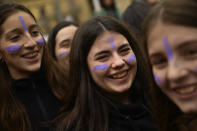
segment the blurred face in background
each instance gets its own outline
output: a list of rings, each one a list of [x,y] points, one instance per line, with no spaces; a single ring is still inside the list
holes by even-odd
[[[134,53],[130,46],[129,42],[127,40],[123,35],[119,34],[120,33],[106,31],[102,35],[98,36],[91,48],[87,58],[87,61],[91,75],[96,84],[105,92],[111,96],[115,96],[117,100],[121,95],[124,97],[129,97],[126,94],[128,93],[135,78],[137,69],[137,65]]]
[[[42,46],[44,43],[44,41],[42,37],[41,32],[39,27],[35,21],[32,16],[25,12],[21,11],[17,11],[9,16],[8,17],[2,25],[1,24],[2,33],[0,37],[0,56],[6,64],[12,77],[15,79],[23,78],[27,77],[40,69],[42,54]]]
[[[103,0],[104,5],[107,7],[111,7],[111,6],[113,2],[112,0]]]
[[[188,27],[184,26],[176,25],[171,25],[159,23],[151,30],[149,34],[147,44],[148,42],[148,49],[149,57],[151,61],[153,72],[156,81],[158,85],[165,94],[184,112],[187,113],[193,112],[197,112],[197,28]]]
[[[57,59],[59,63],[66,67],[68,70],[69,68],[69,56],[72,43],[73,37],[77,29],[77,27],[72,25],[62,28],[58,33],[57,32],[56,39],[55,54]]]

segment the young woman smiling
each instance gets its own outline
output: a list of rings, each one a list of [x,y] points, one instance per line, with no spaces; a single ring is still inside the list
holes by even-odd
[[[160,131],[177,131],[182,130],[191,131],[197,129],[196,124],[197,119],[196,115],[197,111],[197,14],[195,13],[197,10],[197,0],[165,0],[156,5],[150,13],[144,22],[144,47],[149,58],[155,80],[157,84],[152,88],[151,88],[153,104],[153,111],[158,122],[160,126]]]
[[[150,111],[147,107],[144,87],[149,87],[149,81],[145,73],[145,65],[142,53],[138,44],[126,26],[114,18],[102,16],[91,19],[79,27],[74,37],[70,55],[70,64],[71,64],[69,77],[70,89],[72,89],[72,96],[69,103],[64,106],[64,111],[61,116],[62,120],[58,130],[93,131],[126,131],[130,130],[135,131],[150,131],[156,129],[152,121]]]
[[[45,42],[42,36],[41,31],[32,13],[25,7],[21,5],[17,4],[5,4],[0,6],[0,61],[1,59],[0,68],[0,73],[1,79],[0,86],[3,92],[1,96],[0,109],[0,130],[9,131],[29,131],[33,130],[38,131],[48,131],[53,129],[55,125],[51,125],[46,127],[43,123],[52,120],[56,115],[60,108],[62,104],[61,100],[64,93],[64,89],[66,86],[65,78],[64,71],[59,68],[56,63],[51,60],[53,59],[49,57],[48,53],[45,49]]]

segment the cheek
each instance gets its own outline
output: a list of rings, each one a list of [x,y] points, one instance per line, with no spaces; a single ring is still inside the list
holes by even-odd
[[[153,68],[153,76],[156,83],[159,87],[164,87],[165,85],[165,72],[164,71],[160,71],[156,70]]]
[[[93,65],[89,65],[89,69],[94,80],[96,81],[100,79],[104,78],[105,74],[106,75],[108,67],[110,67],[106,64],[100,64],[96,65],[97,64]]]

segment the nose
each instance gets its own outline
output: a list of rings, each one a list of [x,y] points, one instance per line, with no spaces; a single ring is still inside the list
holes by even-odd
[[[169,65],[167,71],[167,79],[173,82],[180,82],[184,80],[188,74],[188,72],[186,68],[183,67],[185,66],[178,65],[174,63],[169,63]]]
[[[125,62],[122,57],[117,54],[116,53],[113,57],[111,67],[115,69],[119,69],[123,67],[125,64]]]
[[[36,46],[37,44],[35,40],[33,39],[29,33],[26,33],[26,38],[25,36],[26,39],[25,40],[24,47],[27,48],[32,48]]]

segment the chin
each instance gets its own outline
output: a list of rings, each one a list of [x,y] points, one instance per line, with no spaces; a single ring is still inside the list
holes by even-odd
[[[197,113],[197,107],[189,107],[187,108],[180,108],[183,113],[188,114],[193,113]]]

